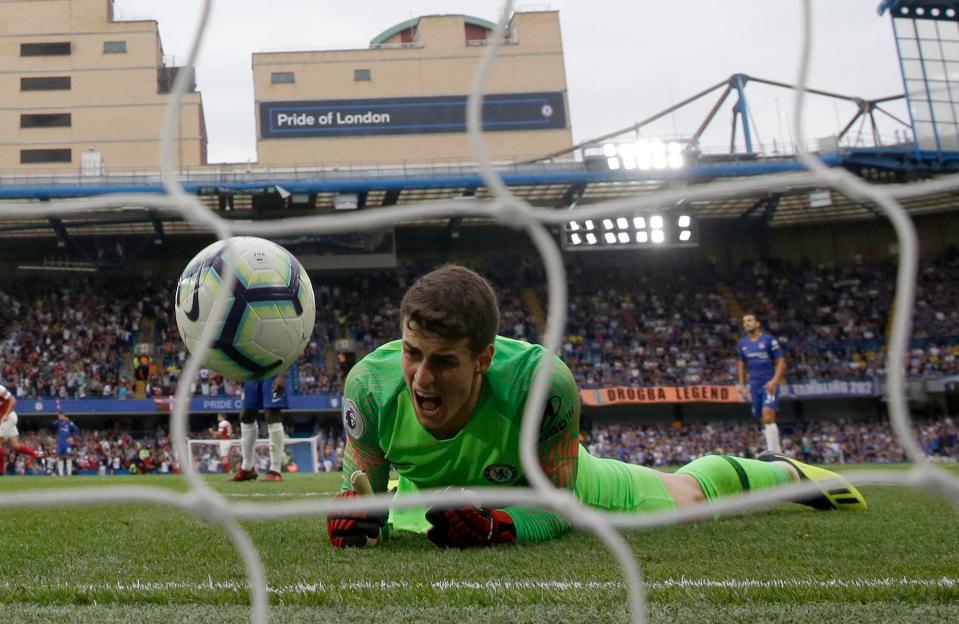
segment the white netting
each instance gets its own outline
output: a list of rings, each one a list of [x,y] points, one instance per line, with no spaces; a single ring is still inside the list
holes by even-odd
[[[192,439],[188,442],[190,462],[194,470],[203,473],[219,473],[229,471],[229,467],[239,467],[242,459],[241,440],[237,439],[224,440],[218,439]],[[286,438],[284,442],[284,454],[296,468],[297,472],[320,472],[317,437],[309,438]],[[270,459],[269,453],[271,444],[269,439],[257,439],[254,448],[254,467],[261,472],[269,469]],[[222,460],[225,456],[228,462],[225,467]],[[284,470],[288,465],[284,464]]]
[[[259,554],[237,519],[261,519],[342,511],[372,510],[440,504],[530,504],[551,508],[568,516],[579,529],[593,532],[613,551],[625,574],[633,623],[646,621],[645,593],[637,563],[617,529],[643,529],[694,519],[710,519],[715,514],[758,509],[818,491],[810,482],[728,498],[719,502],[645,515],[604,514],[581,506],[569,492],[555,490],[542,473],[536,457],[535,445],[548,384],[549,364],[543,358],[523,418],[521,457],[531,488],[482,489],[467,497],[448,493],[426,493],[394,500],[384,495],[338,502],[304,502],[274,505],[230,504],[184,461],[189,489],[184,493],[146,487],[91,488],[12,494],[0,499],[0,507],[55,506],[126,502],[151,502],[177,507],[224,526],[239,550],[247,570],[252,608],[251,621],[262,624],[268,621],[267,583]],[[180,100],[189,79],[188,71],[178,74],[165,121],[160,163],[167,195],[130,194],[46,204],[3,207],[0,216],[48,217],[98,208],[135,205],[179,213],[186,219],[225,238],[236,235],[283,235],[307,231],[333,233],[387,226],[397,222],[456,215],[489,216],[501,224],[526,231],[543,259],[549,288],[547,328],[544,345],[557,353],[566,318],[566,278],[559,249],[544,225],[563,223],[569,215],[535,208],[510,194],[492,166],[480,134],[481,100],[487,73],[513,8],[510,0],[503,5],[494,40],[485,51],[468,101],[467,116],[470,141],[483,179],[495,199],[485,204],[448,201],[363,212],[343,217],[306,217],[274,222],[230,223],[202,206],[195,196],[186,194],[177,181],[172,155]],[[908,185],[872,187],[845,171],[826,169],[810,153],[799,154],[809,172],[773,175],[659,192],[644,197],[619,199],[577,209],[581,219],[616,215],[628,210],[653,210],[679,201],[715,200],[764,191],[781,191],[796,186],[830,186],[857,200],[873,203],[891,220],[898,238],[900,256],[897,279],[894,326],[889,342],[887,366],[890,419],[897,436],[914,466],[907,471],[850,472],[845,475],[855,484],[895,484],[920,486],[959,505],[959,479],[931,465],[911,432],[905,398],[903,362],[911,329],[918,246],[913,224],[896,199],[934,193],[959,186],[959,175]],[[187,421],[190,383],[180,383],[170,424],[174,446],[179,457],[187,457]],[[811,0],[803,0],[803,44],[797,83],[805,88],[812,46]],[[214,324],[209,323],[200,347],[192,354],[183,371],[184,379],[195,379],[211,343]],[[206,29],[213,0],[206,0],[187,65],[194,66]],[[798,145],[804,145],[803,117],[804,89],[798,90],[793,117]],[[222,294],[231,291],[234,278],[231,266]]]

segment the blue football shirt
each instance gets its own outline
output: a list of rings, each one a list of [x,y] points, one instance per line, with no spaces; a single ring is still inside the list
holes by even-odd
[[[772,379],[775,373],[775,362],[783,357],[783,352],[777,340],[773,337],[763,333],[753,340],[746,336],[740,339],[738,346],[738,357],[747,367],[750,385],[754,387],[763,385]]]

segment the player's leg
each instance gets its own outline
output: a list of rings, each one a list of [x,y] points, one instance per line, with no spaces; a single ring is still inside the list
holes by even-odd
[[[244,405],[240,413],[240,432],[241,462],[240,467],[229,480],[238,481],[254,480],[258,477],[255,468],[255,446],[258,432],[258,428],[256,420],[259,409],[246,406],[247,396],[245,392],[244,399]]]
[[[702,457],[680,468],[675,474],[666,476],[664,480],[671,493],[677,496],[677,505],[697,502],[704,499],[712,500],[749,491],[764,489],[807,479],[822,484],[820,496],[808,497],[796,501],[822,510],[839,509],[866,509],[866,501],[853,485],[832,471],[807,465],[779,454],[766,453],[762,459],[755,460],[728,456],[710,455]],[[689,490],[689,482],[678,479],[691,477],[696,480],[702,493],[701,497]]]
[[[267,426],[270,444],[270,467],[268,471],[264,476],[263,481],[282,481],[281,475],[285,444],[285,434],[282,422],[281,410],[276,408],[265,409]]]
[[[767,461],[712,455],[700,458],[684,466],[675,473],[665,473],[644,466],[593,457],[581,448],[579,455],[579,466],[575,488],[577,497],[587,505],[612,511],[635,512],[651,512],[678,507],[761,489],[766,489],[801,480],[803,467],[786,460]],[[834,473],[823,471],[807,477],[814,480],[826,478],[842,479]],[[858,507],[843,506],[850,510]]]
[[[41,458],[41,453],[36,449],[18,441],[16,441],[13,449],[20,453],[28,455],[34,460]]]
[[[59,476],[72,476],[72,461],[71,457],[72,449],[67,440],[61,443],[58,439],[56,452],[57,454],[57,471]]]
[[[219,444],[219,454],[221,462],[222,471],[225,473],[229,473],[231,469],[230,456],[231,442],[228,440],[222,440]]]
[[[276,377],[271,377],[261,381],[263,401],[263,407],[265,412],[270,446],[270,467],[263,479],[269,481],[282,481],[281,474],[285,443],[285,436],[281,416],[282,410],[287,409],[289,405],[285,387],[278,393],[272,392]]]
[[[779,431],[776,419],[779,403],[779,389],[778,386],[775,393],[770,393],[763,389],[761,406],[762,406],[761,416],[764,427],[764,434],[768,450],[774,453],[782,453],[781,443]]]
[[[575,490],[577,497],[587,505],[612,511],[635,512],[650,512],[683,506],[755,489],[767,488],[789,483],[800,478],[788,464],[780,462],[773,463],[722,456],[706,456],[688,464],[675,473],[665,473],[642,465],[630,464],[611,459],[593,457],[581,446]]]
[[[18,423],[18,417],[15,411],[12,411],[7,414],[6,422],[7,432],[7,439],[9,447],[14,451],[20,453],[30,456],[33,460],[40,459],[40,452],[27,445],[19,442],[17,425]]]

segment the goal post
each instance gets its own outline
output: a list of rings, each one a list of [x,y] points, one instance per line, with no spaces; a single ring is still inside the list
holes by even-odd
[[[201,473],[223,473],[239,467],[241,460],[240,439],[223,440],[215,439],[190,439],[189,444],[189,455],[193,466]],[[320,472],[320,467],[317,458],[318,449],[317,436],[306,438],[286,438],[284,448],[283,472]],[[256,458],[254,465],[257,470],[264,471],[268,469],[270,461],[269,457],[270,441],[265,439],[257,439],[254,453]],[[224,468],[224,455],[228,462],[228,468]]]

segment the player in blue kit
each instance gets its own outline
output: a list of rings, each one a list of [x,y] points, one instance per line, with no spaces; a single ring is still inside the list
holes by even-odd
[[[776,423],[776,415],[779,403],[779,386],[782,381],[786,368],[786,364],[781,347],[775,338],[761,331],[761,323],[756,314],[751,312],[744,314],[742,321],[746,335],[738,342],[738,374],[740,393],[751,398],[753,417],[763,420],[764,434],[768,450],[778,454],[782,452],[778,427]],[[746,393],[745,383],[747,371],[749,378],[749,394]]]
[[[255,480],[258,476],[255,466],[255,448],[258,430],[257,416],[260,410],[264,411],[270,443],[270,467],[263,477],[263,481],[282,481],[281,471],[284,452],[285,435],[281,418],[281,410],[289,407],[286,389],[286,372],[261,380],[246,381],[244,385],[242,408],[240,414],[241,450],[242,462],[240,468],[231,476],[230,481],[242,481]]]
[[[57,443],[56,453],[57,455],[57,471],[59,476],[72,475],[72,447],[79,432],[78,427],[63,413],[59,413],[57,420],[53,421],[52,426],[55,432]]]

